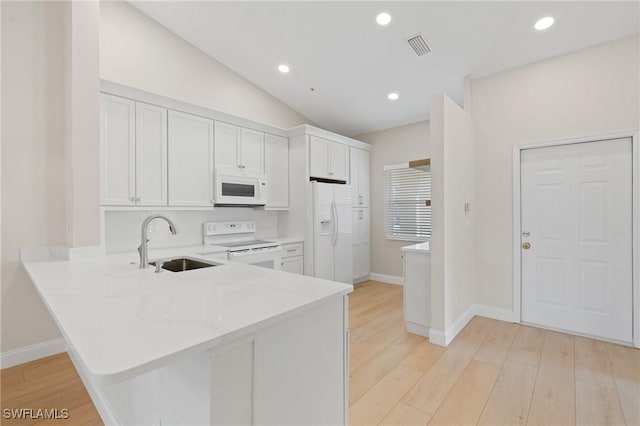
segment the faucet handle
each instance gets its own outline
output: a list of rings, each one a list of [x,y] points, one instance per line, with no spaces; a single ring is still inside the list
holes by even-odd
[[[149,239],[145,239],[147,240],[142,244],[139,246],[138,246],[137,250],[140,255],[142,254],[143,244],[147,244],[149,241]]]
[[[155,263],[155,273],[159,273],[163,272],[163,269],[162,269],[164,262],[162,261],[158,261],[156,262]]]

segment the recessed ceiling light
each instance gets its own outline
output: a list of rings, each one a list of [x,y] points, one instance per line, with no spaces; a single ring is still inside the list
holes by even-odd
[[[390,14],[389,14],[385,12],[378,14],[376,17],[376,22],[380,25],[384,26],[389,24],[391,20],[391,18]]]
[[[543,30],[547,29],[553,25],[554,23],[554,18],[552,17],[544,17],[540,19],[535,23],[535,29],[540,31]]]
[[[290,70],[289,66],[286,65],[286,64],[282,64],[278,66],[278,70],[282,73],[288,73]]]
[[[391,100],[397,100],[399,97],[398,93],[393,92],[388,94],[388,99]]]

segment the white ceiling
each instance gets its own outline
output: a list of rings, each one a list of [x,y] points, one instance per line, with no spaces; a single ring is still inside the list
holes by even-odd
[[[428,117],[428,101],[433,94],[445,93],[457,102],[462,103],[464,76],[478,77],[640,32],[639,2],[370,2],[366,1],[350,2],[232,2],[132,1],[133,5],[186,40],[306,116],[322,127],[347,135],[354,135],[423,120]],[[405,38],[421,32],[431,44],[434,52],[418,58],[405,42]],[[539,33],[532,28],[536,20],[547,15],[555,17],[555,26]],[[391,13],[392,21],[386,28],[376,24],[375,17],[382,10]],[[287,63],[292,70],[287,76],[277,72],[277,65]],[[393,90],[400,94],[399,101],[388,101],[386,95]]]

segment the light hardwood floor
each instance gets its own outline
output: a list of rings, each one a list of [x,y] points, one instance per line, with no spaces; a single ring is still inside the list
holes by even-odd
[[[406,332],[402,314],[402,287],[368,280],[357,286],[350,298],[351,355],[350,360],[350,424],[355,425],[518,425],[522,424],[541,425],[640,425],[640,351],[607,343],[479,317],[474,318],[448,348],[430,344],[427,339]],[[98,425],[101,421],[68,356],[63,354],[3,370],[1,374],[1,408],[67,408],[71,416],[67,421],[9,420],[0,418],[2,425]]]

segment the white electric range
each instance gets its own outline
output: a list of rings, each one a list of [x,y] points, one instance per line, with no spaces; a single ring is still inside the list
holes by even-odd
[[[252,221],[241,221],[237,222],[209,222],[203,224],[203,241],[205,245],[214,245],[227,248],[228,260],[250,264],[272,269],[280,269],[281,263],[281,247],[280,243],[261,240],[256,240],[256,224]]]

